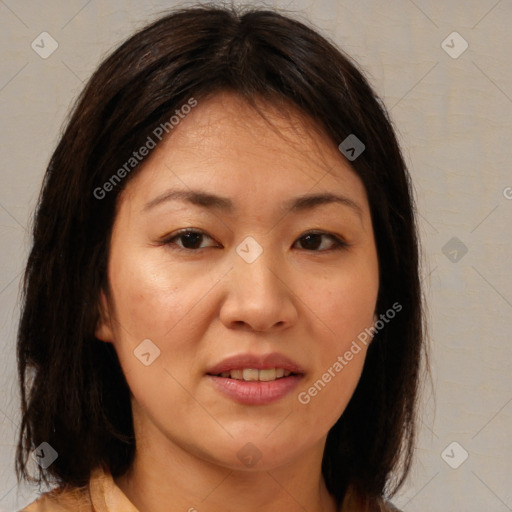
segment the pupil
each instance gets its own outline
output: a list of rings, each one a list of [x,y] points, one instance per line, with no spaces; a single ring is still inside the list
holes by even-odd
[[[190,232],[183,235],[181,236],[185,239],[183,245],[187,248],[195,248],[196,245],[202,235],[199,233]],[[190,247],[186,246],[192,241],[191,245],[194,247]]]
[[[303,237],[303,240],[306,240],[306,244],[302,243],[309,249],[314,249],[318,248],[320,240],[320,235],[316,234],[310,234]],[[313,240],[313,242],[311,245],[311,240]]]

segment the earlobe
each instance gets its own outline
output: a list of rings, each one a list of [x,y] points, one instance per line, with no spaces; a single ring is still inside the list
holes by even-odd
[[[100,340],[106,342],[113,342],[113,334],[111,326],[110,313],[108,301],[103,290],[101,290],[100,293],[99,316],[95,332],[95,336]]]

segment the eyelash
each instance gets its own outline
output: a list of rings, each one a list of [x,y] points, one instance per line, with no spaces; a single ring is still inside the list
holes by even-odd
[[[194,229],[186,228],[174,233],[169,237],[161,241],[161,245],[172,246],[172,250],[188,252],[200,252],[202,249],[213,248],[217,247],[205,247],[197,249],[193,249],[181,247],[172,241],[176,239],[181,238],[185,235],[190,233],[197,234],[213,239],[203,231]],[[334,246],[330,249],[318,250],[314,250],[302,249],[308,252],[319,252],[321,253],[344,249],[350,245],[342,240],[338,237],[330,233],[319,231],[310,231],[303,234],[298,240],[299,240],[309,235],[317,235],[329,237],[334,242]]]

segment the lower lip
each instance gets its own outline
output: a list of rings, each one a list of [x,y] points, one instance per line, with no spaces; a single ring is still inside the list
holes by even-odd
[[[260,381],[247,381],[208,375],[214,385],[224,394],[234,400],[242,404],[251,405],[263,405],[275,402],[287,395],[297,386],[303,375],[295,375],[282,378],[272,381],[268,381],[264,382]]]

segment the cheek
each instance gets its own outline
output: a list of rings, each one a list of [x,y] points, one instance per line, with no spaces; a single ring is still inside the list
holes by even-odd
[[[197,351],[195,329],[199,329],[199,308],[195,308],[201,295],[205,295],[204,284],[200,285],[194,280],[177,272],[134,251],[124,250],[120,244],[116,252],[112,252],[109,275],[112,291],[115,298],[114,345],[129,387],[141,409],[150,414],[174,403],[185,405],[187,401],[180,383],[187,382],[188,372]],[[154,392],[160,390],[165,393]]]
[[[191,276],[173,269],[164,263],[153,260],[142,252],[130,254],[126,251],[118,257],[114,254],[111,261],[110,270],[110,279],[114,295],[116,299],[116,316],[120,326],[135,339],[153,338],[160,341],[173,330],[181,331],[187,328],[186,318],[206,293],[211,281],[205,276]]]
[[[190,381],[190,374],[195,365],[203,334],[211,320],[208,305],[209,292],[218,280],[213,273],[184,272],[160,260],[152,259],[146,255],[118,245],[119,249],[111,255],[110,280],[115,301],[114,345],[129,385],[138,402],[151,408],[151,403],[158,403],[163,398],[153,391],[165,387],[167,396],[174,396],[177,401],[187,401],[187,397],[182,397],[183,391],[179,384]],[[144,366],[144,360],[136,357],[149,352],[146,360],[152,361],[149,366]],[[147,344],[147,349],[139,349],[143,343]]]
[[[336,335],[330,333],[320,340],[318,346],[322,349],[318,364],[313,372],[300,388],[296,398],[299,404],[299,409],[306,412],[308,427],[313,432],[329,430],[343,413],[351,398],[357,386],[364,366],[368,345],[357,337],[371,324],[365,322],[372,310],[368,308],[368,314],[364,315],[359,312],[359,322],[347,312],[347,316],[340,316],[337,323],[333,322]]]
[[[373,322],[378,292],[378,276],[371,269],[367,267],[333,276],[324,282],[323,286],[317,288],[313,302],[315,306],[313,310],[328,329],[325,342],[329,349],[324,352],[332,354],[333,350],[338,352],[347,350],[351,340],[355,339],[364,329],[370,326]]]
[[[372,325],[378,291],[378,276],[370,265],[358,270],[332,276],[304,292],[311,294],[308,303],[318,320],[316,323],[319,327],[314,337],[317,341],[318,364],[315,371],[299,390],[298,402],[310,410],[311,428],[333,425],[344,411],[358,383],[364,364],[370,338],[365,330]]]

